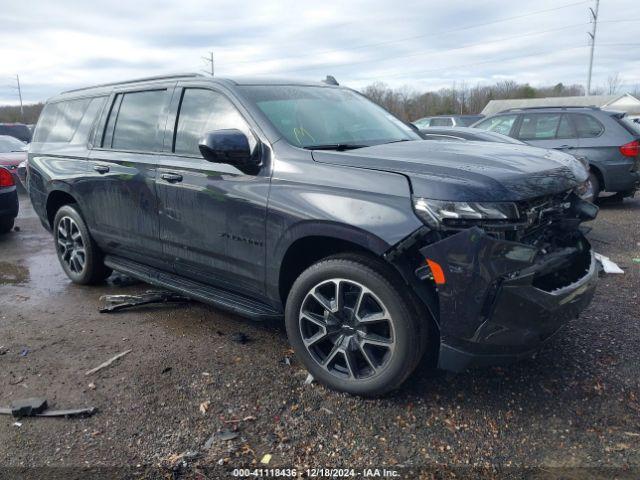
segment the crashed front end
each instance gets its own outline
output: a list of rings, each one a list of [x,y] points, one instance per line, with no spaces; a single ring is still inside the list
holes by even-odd
[[[405,266],[412,265],[412,283],[433,314],[440,331],[439,368],[458,372],[468,367],[500,364],[531,355],[562,326],[579,315],[589,304],[594,294],[598,273],[593,252],[580,227],[581,222],[594,219],[598,209],[571,191],[507,204],[453,204],[449,202],[415,202],[416,213],[425,221],[425,228],[400,245],[395,253]]]

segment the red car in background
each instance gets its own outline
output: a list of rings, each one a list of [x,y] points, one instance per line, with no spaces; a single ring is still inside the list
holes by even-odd
[[[11,173],[14,178],[15,184],[22,188],[22,184],[18,177],[18,166],[27,159],[27,145],[23,142],[13,137],[6,135],[0,135],[0,167],[4,167]]]

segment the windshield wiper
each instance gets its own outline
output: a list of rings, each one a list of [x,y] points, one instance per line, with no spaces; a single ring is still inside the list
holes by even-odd
[[[303,148],[311,150],[331,150],[342,151],[367,147],[368,145],[353,144],[341,143],[333,144],[314,145],[304,146]]]

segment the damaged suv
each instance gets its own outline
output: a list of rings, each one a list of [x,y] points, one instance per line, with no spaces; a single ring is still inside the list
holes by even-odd
[[[500,363],[532,354],[564,324],[585,309],[593,296],[597,274],[593,254],[579,224],[595,217],[598,208],[580,199],[574,191],[587,179],[581,163],[564,153],[521,145],[423,141],[415,131],[355,91],[332,84],[277,81],[235,81],[184,75],[111,84],[67,92],[48,100],[38,123],[27,162],[30,199],[44,226],[51,231],[62,268],[73,282],[92,285],[105,279],[113,269],[241,315],[259,319],[284,318],[288,337],[299,359],[317,380],[335,389],[361,395],[379,395],[400,386],[427,352],[436,359],[440,368],[457,371],[472,366]]]

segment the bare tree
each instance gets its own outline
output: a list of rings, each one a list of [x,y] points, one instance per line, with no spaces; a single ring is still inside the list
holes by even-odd
[[[619,72],[616,72],[616,73],[609,76],[607,80],[608,88],[608,93],[611,95],[616,94],[621,86],[622,80],[620,77]]]

